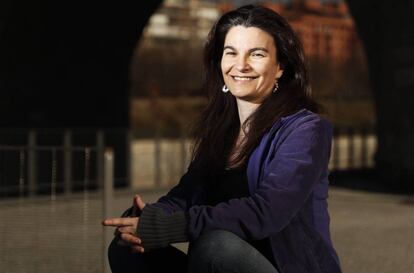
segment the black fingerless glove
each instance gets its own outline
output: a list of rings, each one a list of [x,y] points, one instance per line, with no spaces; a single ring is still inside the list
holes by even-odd
[[[188,241],[188,236],[187,225],[188,221],[186,213],[183,211],[178,211],[171,214],[166,213],[163,209],[156,206],[156,204],[149,205],[146,205],[141,214],[138,225],[137,231],[138,237],[142,240],[142,244],[146,252],[155,249],[165,247],[172,243],[175,243]]]

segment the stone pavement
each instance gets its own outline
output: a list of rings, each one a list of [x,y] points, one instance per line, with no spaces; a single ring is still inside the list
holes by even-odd
[[[340,257],[344,273],[414,273],[414,196],[383,194],[345,189],[336,187],[330,187],[329,208],[331,219],[331,229],[333,242]],[[131,203],[132,193],[125,192],[116,194],[116,205],[115,210],[118,214]],[[162,192],[141,192],[145,202],[154,202]],[[177,244],[179,248],[186,250],[186,244]]]
[[[41,197],[0,200],[0,273],[43,273],[48,272],[71,273],[102,273],[106,250],[102,245],[105,232],[112,238],[112,230],[101,226],[103,206],[102,193],[84,192],[69,197],[61,196],[54,198],[47,196]],[[414,196],[383,194],[346,189],[332,186],[330,190],[329,207],[331,218],[331,228],[333,241],[341,260],[344,273],[414,273]],[[115,190],[112,208],[112,216],[119,216],[132,202],[133,190]],[[140,191],[145,202],[154,202],[166,190],[150,191]],[[186,250],[186,244],[178,244],[179,248]]]
[[[342,262],[344,272],[354,273],[352,272],[369,273],[378,272],[401,273],[414,273],[414,201],[413,196],[409,196],[371,193],[332,188],[330,198],[331,230],[334,243]]]

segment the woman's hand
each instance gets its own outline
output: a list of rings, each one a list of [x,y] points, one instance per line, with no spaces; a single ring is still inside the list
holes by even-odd
[[[110,218],[106,219],[101,223],[105,226],[111,226],[116,227],[116,232],[117,236],[121,239],[120,243],[125,246],[129,246],[133,252],[139,252],[143,253],[144,249],[141,244],[141,239],[137,236],[136,231],[138,225],[139,219],[138,217],[130,217],[126,218]]]
[[[137,230],[139,219],[139,217],[133,217],[142,211],[145,206],[145,204],[142,200],[139,195],[135,195],[133,202],[133,213],[131,217],[123,218],[110,218],[106,219],[101,223],[105,226],[112,226],[116,227],[114,234],[121,239],[120,243],[125,246],[129,246],[133,252],[138,252],[143,253],[144,249],[141,244],[141,239],[137,235]]]

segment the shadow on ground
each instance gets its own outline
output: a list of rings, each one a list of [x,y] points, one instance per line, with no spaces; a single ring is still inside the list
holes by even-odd
[[[414,195],[414,180],[412,185],[404,185],[396,181],[390,181],[385,179],[374,169],[362,169],[364,170],[338,171],[331,172],[330,177],[330,185],[340,188],[352,190],[362,191],[376,193],[382,193],[404,195]]]

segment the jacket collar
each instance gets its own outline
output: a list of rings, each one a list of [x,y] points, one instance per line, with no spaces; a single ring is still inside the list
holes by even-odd
[[[290,115],[282,117],[277,121],[274,124],[269,131],[268,134],[271,135],[277,131],[280,127],[283,124],[291,120],[296,118],[301,115],[309,113],[310,111],[305,108],[303,108],[298,111]]]
[[[262,166],[268,150],[272,141],[273,141],[273,136],[280,127],[284,124],[289,121],[297,118],[302,115],[311,113],[310,111],[304,108],[288,116],[283,117],[274,123],[270,130],[264,134],[259,145],[252,153],[248,161],[247,170],[247,174],[249,190],[250,193],[253,193],[258,186],[262,174],[261,173]]]

